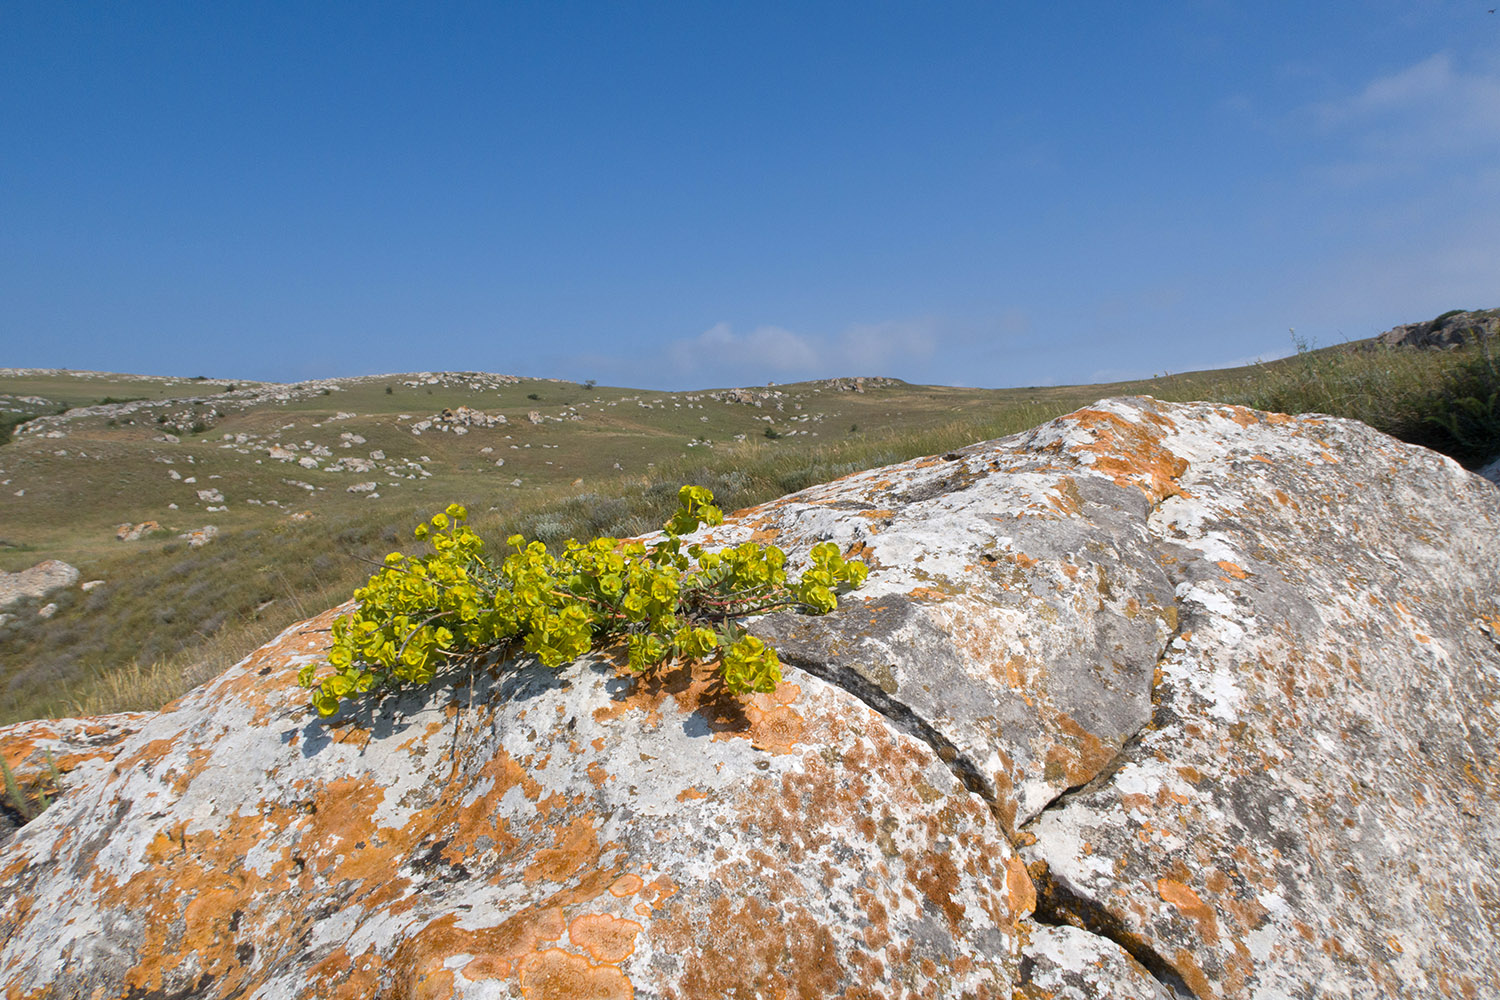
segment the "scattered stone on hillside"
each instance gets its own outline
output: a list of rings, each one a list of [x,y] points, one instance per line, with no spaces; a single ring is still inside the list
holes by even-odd
[[[1475,311],[1454,311],[1428,321],[1404,324],[1378,335],[1376,341],[1383,346],[1451,349],[1473,341],[1494,337],[1500,330],[1500,309]]]
[[[80,584],[80,590],[86,593],[90,592],[99,587],[105,584],[106,581],[99,579],[95,579]]]
[[[58,560],[46,560],[30,568],[16,572],[0,572],[0,609],[7,609],[27,599],[41,599],[58,590],[70,587],[78,581],[80,573],[77,568]]]
[[[38,617],[45,619],[49,619],[55,615],[59,609],[57,603],[49,603],[39,607],[36,613]]]
[[[374,491],[378,485],[375,481],[367,481],[353,484],[347,487],[346,491],[350,493],[362,493]]]
[[[310,456],[303,456],[296,460],[298,465],[303,468],[313,470],[319,468],[319,463],[317,458]]]
[[[273,445],[268,448],[268,456],[273,459],[284,462],[288,462],[296,460],[297,456],[294,449],[295,446],[290,447],[279,445]]]
[[[827,617],[767,616],[751,627],[783,650],[784,680],[774,693],[728,699],[699,664],[643,678],[600,656],[549,671],[532,660],[458,668],[440,686],[355,704],[327,721],[309,714],[298,670],[323,658],[338,608],[296,627],[69,771],[65,796],[0,848],[0,993],[19,996],[365,997],[669,997],[1198,998],[1500,996],[1500,746],[1500,491],[1450,461],[1346,420],[1264,414],[1236,407],[1116,398],[1018,435],[847,477],[749,510],[691,539],[711,548],[757,539],[782,545],[796,563],[823,540],[872,566],[868,583]],[[11,760],[31,729],[0,729],[0,751]]]
[[[220,490],[213,487],[196,491],[199,500],[208,503],[219,503],[223,502],[225,498]]]
[[[188,531],[177,536],[178,538],[188,541],[191,548],[200,548],[218,537],[219,531],[218,527],[213,525],[207,525],[201,528]]]
[[[302,511],[289,514],[289,520],[296,522],[304,522],[313,519],[315,515],[312,511]]]
[[[116,527],[116,540],[123,542],[133,542],[152,532],[161,530],[161,525],[153,520],[134,524],[121,524]]]
[[[539,411],[535,410],[530,410],[527,415],[527,418],[530,423],[534,425],[540,425],[545,419]]]

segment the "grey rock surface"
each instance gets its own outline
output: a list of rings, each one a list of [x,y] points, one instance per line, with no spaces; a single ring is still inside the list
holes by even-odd
[[[1457,311],[1431,320],[1400,325],[1377,336],[1376,342],[1385,346],[1446,349],[1495,336],[1500,330],[1500,309],[1470,311]]]

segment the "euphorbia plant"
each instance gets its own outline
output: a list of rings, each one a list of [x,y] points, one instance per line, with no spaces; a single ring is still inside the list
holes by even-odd
[[[664,536],[650,544],[602,537],[583,544],[570,539],[560,555],[552,555],[542,543],[515,534],[507,540],[511,550],[497,566],[486,559],[483,541],[466,525],[467,511],[456,503],[416,528],[416,537],[428,541],[434,552],[414,559],[395,552],[355,595],[359,608],[333,625],[333,646],[326,660],[335,670],[316,680],[317,663],[303,668],[299,680],[313,690],[312,703],[321,715],[335,714],[344,699],[367,692],[430,683],[445,662],[516,644],[549,667],[561,667],[591,650],[624,639],[630,670],[646,671],[678,658],[715,662],[724,685],[732,694],[773,690],[782,677],[776,651],[738,625],[745,616],[786,609],[821,615],[837,607],[837,593],[860,586],[869,572],[862,562],[845,559],[830,541],[814,546],[799,577],[788,576],[786,552],[776,546],[752,542],[715,552],[681,540],[701,525],[721,525],[724,516],[705,487],[682,486],[677,513],[664,525]]]

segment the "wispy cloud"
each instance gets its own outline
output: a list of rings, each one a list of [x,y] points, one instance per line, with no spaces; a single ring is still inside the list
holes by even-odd
[[[678,374],[689,375],[718,370],[750,370],[788,375],[810,371],[818,366],[821,352],[810,338],[778,326],[759,326],[744,334],[737,334],[728,323],[720,322],[694,337],[673,341],[667,348],[669,363]]]
[[[1328,171],[1333,178],[1351,183],[1395,175],[1459,156],[1493,153],[1500,145],[1500,70],[1459,67],[1451,55],[1442,51],[1397,72],[1370,80],[1357,92],[1340,99],[1316,103],[1303,108],[1298,116],[1325,137],[1346,143],[1350,154]]]
[[[822,377],[857,375],[895,375],[905,378],[913,366],[929,361],[939,349],[937,323],[927,319],[852,325],[836,334],[802,333],[774,325],[759,326],[740,334],[729,323],[720,322],[697,335],[672,341],[665,350],[667,367],[677,377],[693,384],[751,384],[768,380],[789,381]]]

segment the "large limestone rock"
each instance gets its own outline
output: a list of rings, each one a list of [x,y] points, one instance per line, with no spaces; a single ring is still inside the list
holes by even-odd
[[[298,627],[159,714],[0,729],[0,753],[27,774],[42,753],[68,762],[63,798],[0,847],[0,983],[7,997],[831,997],[1108,998],[1500,996],[1500,772],[1500,490],[1448,460],[1347,421],[1132,399],[1105,401],[1022,435],[847,478],[747,511],[704,536],[712,544],[771,538],[797,555],[829,538],[872,564],[868,585],[826,618],[777,616],[758,623],[789,662],[781,689],[743,702],[717,697],[698,669],[641,682],[596,657],[555,673],[525,661],[460,670],[449,685],[322,721],[308,717],[296,670],[321,654],[336,610]]]

